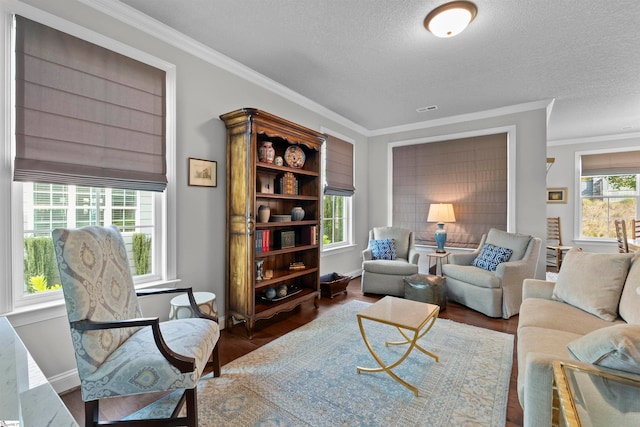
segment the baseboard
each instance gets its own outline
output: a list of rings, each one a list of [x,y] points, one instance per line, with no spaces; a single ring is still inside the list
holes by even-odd
[[[80,380],[76,369],[73,369],[66,372],[47,378],[48,382],[51,384],[55,391],[59,394],[70,391],[73,389],[80,387]],[[220,329],[224,329],[225,324],[226,324],[224,315],[219,320]]]

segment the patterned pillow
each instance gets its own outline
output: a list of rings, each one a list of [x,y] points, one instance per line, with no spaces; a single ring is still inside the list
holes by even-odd
[[[370,240],[369,244],[372,254],[372,258],[375,260],[379,259],[384,260],[396,260],[396,254],[395,239],[382,239],[380,240]]]
[[[472,265],[490,271],[495,271],[498,265],[509,260],[513,252],[511,249],[500,247],[490,244],[484,244],[479,255],[473,260]]]

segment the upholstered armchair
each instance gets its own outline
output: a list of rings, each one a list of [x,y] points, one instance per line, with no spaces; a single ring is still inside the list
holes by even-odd
[[[491,317],[501,317],[506,319],[518,313],[522,300],[523,279],[535,277],[542,242],[540,238],[521,234],[510,233],[492,228],[481,240],[479,247],[473,253],[458,253],[449,255],[449,264],[443,265],[442,270],[446,280],[448,300],[457,302]]]
[[[80,229],[55,229],[52,234],[81,385],[81,393],[85,406],[85,426],[107,425],[109,421],[99,422],[99,399],[104,398],[179,389],[185,390],[172,419],[126,421],[127,425],[163,426],[168,425],[198,426],[196,391],[198,381],[206,365],[212,366],[216,377],[220,374],[217,346],[220,333],[217,319],[206,315],[198,308],[190,288],[153,289],[136,292],[133,282],[124,241],[116,227],[91,226]],[[193,311],[201,317],[161,322],[156,318],[143,318],[137,295],[187,292]],[[186,417],[177,416],[186,399]]]
[[[399,296],[404,296],[404,286],[403,277],[418,273],[418,267],[419,253],[415,251],[414,233],[407,229],[394,227],[374,227],[369,233],[369,245],[362,253],[363,257],[361,287],[363,293],[369,293]]]

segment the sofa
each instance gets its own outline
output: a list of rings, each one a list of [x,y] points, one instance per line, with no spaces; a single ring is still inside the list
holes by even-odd
[[[524,278],[534,278],[540,254],[541,239],[530,235],[507,232],[493,228],[483,235],[477,249],[469,253],[454,253],[449,256],[449,263],[442,266],[443,275],[446,279],[448,299],[469,307],[490,317],[501,317],[507,319],[518,313],[522,299],[522,286]]]
[[[363,260],[362,265],[361,288],[363,293],[390,295],[404,297],[404,283],[403,278],[418,273],[419,254],[415,248],[414,233],[408,229],[396,227],[374,227],[369,233],[369,241],[368,246],[362,253]]]
[[[624,375],[640,380],[640,264],[640,254],[598,254],[572,249],[566,255],[558,274],[557,282],[529,279],[523,281],[523,300],[520,308],[517,338],[518,397],[524,412],[524,427],[551,426],[553,372],[551,363],[555,360],[566,361]]]

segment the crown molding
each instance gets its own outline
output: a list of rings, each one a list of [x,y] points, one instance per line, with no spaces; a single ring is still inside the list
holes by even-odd
[[[377,136],[418,130],[428,128],[490,118],[540,109],[547,109],[547,116],[550,112],[550,107],[553,103],[555,99],[542,100],[519,104],[471,113],[451,116],[425,121],[375,130],[370,132],[370,136]]]
[[[640,132],[632,132],[634,133],[615,134],[596,136],[569,139],[548,141],[547,146],[560,146],[565,145],[584,144],[589,143],[608,142],[639,138],[640,140]]]
[[[96,10],[142,31],[164,42],[259,86],[269,91],[365,136],[369,135],[369,130],[302,95],[211,48],[119,1],[107,0],[78,0],[82,3]]]

